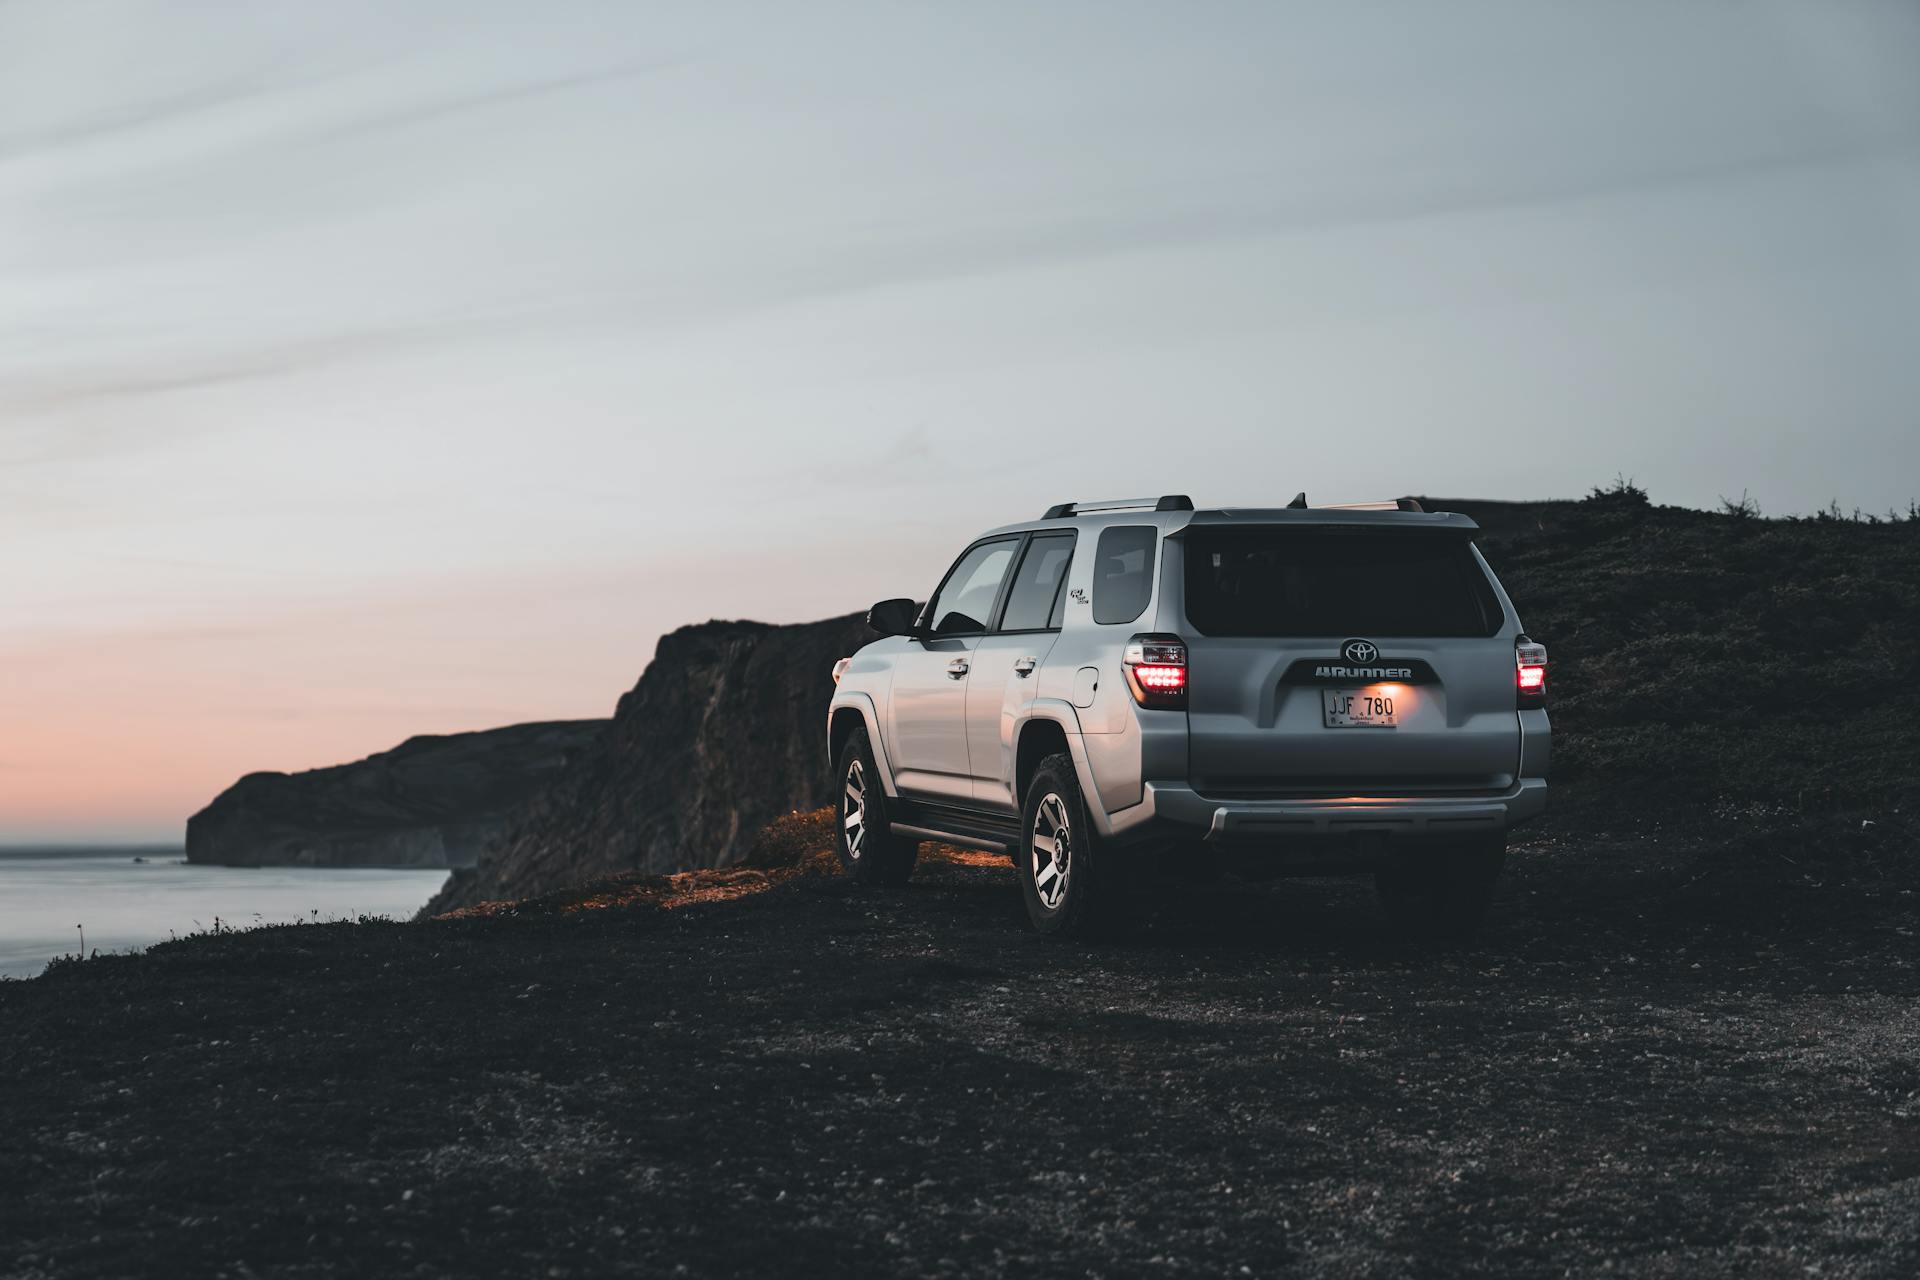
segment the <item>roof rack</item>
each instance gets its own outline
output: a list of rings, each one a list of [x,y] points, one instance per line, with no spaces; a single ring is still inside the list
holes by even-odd
[[[1159,512],[1190,511],[1195,509],[1191,498],[1185,495],[1164,495],[1158,498],[1139,498],[1080,503],[1061,503],[1048,508],[1042,518],[1049,520],[1084,514],[1130,510],[1151,510]]]
[[[1150,510],[1160,512],[1194,511],[1194,504],[1189,496],[1175,494],[1154,498],[1146,497],[1078,503],[1061,503],[1048,508],[1042,518],[1049,520],[1081,515],[1132,510]],[[1402,497],[1390,500],[1329,505],[1314,509],[1327,510],[1425,512],[1426,508],[1414,497]],[[1309,510],[1306,493],[1302,490],[1286,505],[1289,510]]]
[[[1422,512],[1426,510],[1418,500],[1410,497],[1403,497],[1393,500],[1340,504],[1331,504],[1319,509],[1332,510],[1393,510],[1409,512]],[[1303,490],[1288,505],[1288,509],[1307,509],[1309,505]]]

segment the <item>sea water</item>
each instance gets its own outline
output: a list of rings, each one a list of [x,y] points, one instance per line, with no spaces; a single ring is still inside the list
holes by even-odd
[[[83,927],[87,951],[125,952],[219,926],[242,928],[269,924],[350,919],[364,914],[406,919],[415,914],[445,882],[447,871],[407,869],[236,868],[185,864],[181,849],[127,848],[103,849],[0,849],[0,977],[32,977],[42,972],[50,959],[79,952]]]

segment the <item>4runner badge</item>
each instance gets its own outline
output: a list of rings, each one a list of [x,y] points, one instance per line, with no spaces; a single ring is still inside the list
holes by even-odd
[[[1341,654],[1350,663],[1362,665],[1374,662],[1379,657],[1379,648],[1373,643],[1363,639],[1350,639],[1342,645]]]

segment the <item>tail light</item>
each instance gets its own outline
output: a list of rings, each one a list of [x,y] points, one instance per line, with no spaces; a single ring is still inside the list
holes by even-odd
[[[1545,707],[1547,651],[1545,646],[1521,636],[1516,643],[1516,685],[1518,704],[1522,709]]]
[[[843,675],[851,663],[851,657],[844,657],[835,661],[832,668],[832,679],[837,685],[841,680]]]
[[[1145,707],[1163,709],[1184,709],[1187,704],[1187,650],[1182,637],[1166,634],[1140,634],[1130,638],[1125,649],[1122,666],[1130,690],[1137,704]]]

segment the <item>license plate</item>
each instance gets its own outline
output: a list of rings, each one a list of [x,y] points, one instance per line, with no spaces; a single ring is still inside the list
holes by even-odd
[[[1331,728],[1359,727],[1374,728],[1392,728],[1397,726],[1398,704],[1405,695],[1382,688],[1337,689],[1322,689],[1325,726]]]

